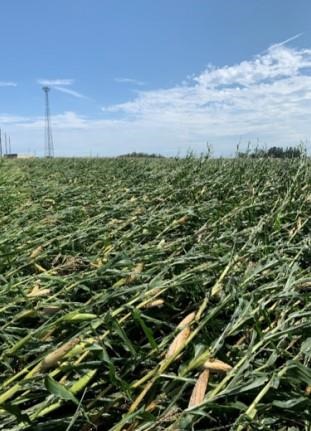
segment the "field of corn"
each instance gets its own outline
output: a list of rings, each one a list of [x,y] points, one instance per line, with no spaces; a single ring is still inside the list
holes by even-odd
[[[294,160],[244,159],[222,160],[188,159],[61,159],[0,161],[0,430],[57,431],[110,431],[244,430],[311,431],[311,159]]]

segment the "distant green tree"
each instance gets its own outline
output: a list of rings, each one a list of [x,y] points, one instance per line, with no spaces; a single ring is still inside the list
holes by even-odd
[[[163,158],[165,157],[159,154],[153,154],[155,153],[150,154],[141,152],[132,152],[123,155],[117,156],[120,158]]]
[[[301,149],[296,147],[287,147],[285,150],[281,147],[274,146],[268,149],[263,149],[257,148],[253,151],[243,152],[238,152],[237,155],[238,158],[283,158],[281,159],[288,158],[298,158],[302,157],[303,153]]]

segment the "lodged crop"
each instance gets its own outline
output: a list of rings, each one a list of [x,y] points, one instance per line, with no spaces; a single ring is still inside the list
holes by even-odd
[[[83,430],[139,431],[184,430],[269,430],[288,431],[311,430],[311,167],[309,158],[280,160],[260,159],[151,159],[130,157],[123,159],[0,160],[0,430],[56,431]]]

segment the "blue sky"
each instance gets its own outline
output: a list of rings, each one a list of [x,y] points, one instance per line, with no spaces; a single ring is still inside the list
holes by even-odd
[[[44,146],[43,121],[43,94],[40,88],[46,81],[52,88],[50,96],[56,155],[113,155],[133,151],[157,152],[170,155],[183,153],[191,149],[197,152],[204,151],[207,141],[213,146],[215,155],[232,155],[238,142],[245,146],[248,141],[265,145],[293,145],[303,140],[310,148],[311,128],[311,34],[310,26],[311,2],[307,0],[136,0],[2,0],[0,8],[1,19],[0,34],[0,128],[11,135],[13,150],[24,153],[42,154]]]

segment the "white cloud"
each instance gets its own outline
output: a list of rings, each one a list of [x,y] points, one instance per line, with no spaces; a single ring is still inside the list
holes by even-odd
[[[7,114],[0,114],[0,125],[3,124],[20,124],[24,122],[31,121],[33,121],[33,118],[31,117],[16,116]]]
[[[0,87],[17,87],[17,83],[16,82],[8,81],[0,81]]]
[[[79,116],[76,113],[68,111],[61,114],[53,115],[51,118],[51,122],[54,130],[62,130],[85,129],[87,128],[93,123],[83,117]],[[42,117],[31,118],[31,122],[27,117],[19,122],[18,127],[22,129],[34,130],[38,130],[42,131],[45,124],[45,119],[46,118]],[[1,122],[1,115],[0,120]]]
[[[104,107],[102,117],[97,119],[84,117],[72,112],[56,115],[52,119],[56,151],[59,155],[90,154],[111,155],[134,151],[158,152],[171,155],[185,152],[189,149],[200,152],[205,150],[206,140],[214,147],[215,154],[229,155],[233,153],[238,142],[259,141],[268,145],[294,145],[311,138],[311,49],[300,49],[290,48],[282,43],[274,45],[261,54],[237,64],[219,67],[209,66],[201,73],[172,88],[140,91],[130,100],[123,103]],[[39,149],[43,149],[43,118],[34,118],[14,124],[14,129],[21,141],[26,140]]]
[[[209,66],[206,70],[179,86],[173,88],[139,92],[138,96],[127,102],[102,108],[104,112],[120,113],[138,124],[147,124],[160,127],[166,126],[176,131],[176,136],[183,135],[187,141],[199,147],[208,139],[213,143],[225,138],[235,144],[241,135],[254,140],[258,138],[272,143],[295,144],[311,135],[311,74],[311,49],[293,49],[278,43],[269,48],[266,52],[251,59],[232,66],[215,67]]]
[[[71,79],[55,79],[51,80],[47,79],[40,79],[37,81],[39,85],[46,86],[69,86],[73,84],[75,80]]]
[[[258,84],[262,82],[285,78],[297,75],[298,71],[304,67],[304,60],[310,67],[311,57],[311,51],[297,51],[291,50],[285,47],[277,46],[272,46],[265,55],[258,56],[249,61],[244,61],[237,65],[231,66],[227,66],[220,68],[209,68],[195,79],[198,84],[206,88],[218,88],[224,86],[238,86],[247,87]]]
[[[122,77],[118,77],[113,80],[118,83],[131,84],[140,86],[144,86],[146,83],[143,81],[138,80],[130,78]]]

